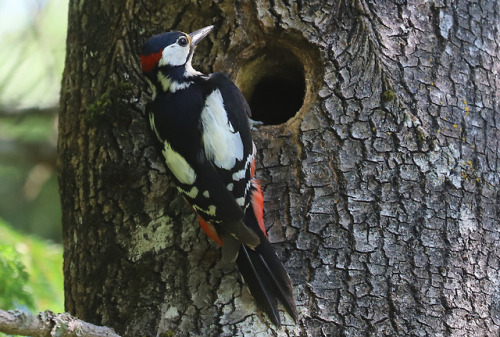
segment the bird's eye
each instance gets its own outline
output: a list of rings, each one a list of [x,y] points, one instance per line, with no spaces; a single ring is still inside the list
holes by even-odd
[[[186,37],[180,37],[178,40],[178,44],[183,47],[187,45],[188,43],[188,41]]]

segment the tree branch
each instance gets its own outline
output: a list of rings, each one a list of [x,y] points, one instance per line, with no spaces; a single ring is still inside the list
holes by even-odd
[[[14,166],[33,165],[44,163],[55,169],[56,167],[57,152],[56,145],[49,141],[25,141],[13,139],[0,139],[0,163]]]
[[[24,118],[32,116],[45,116],[49,117],[57,115],[59,107],[57,106],[50,107],[44,108],[32,107],[21,109],[15,109],[5,106],[0,106],[0,118]]]
[[[111,328],[93,325],[73,317],[67,313],[57,314],[50,311],[41,312],[37,315],[32,315],[28,313],[16,310],[14,311],[6,311],[0,310],[0,332],[19,335],[39,337],[49,337],[53,336],[64,337],[82,336],[93,337],[120,337]]]

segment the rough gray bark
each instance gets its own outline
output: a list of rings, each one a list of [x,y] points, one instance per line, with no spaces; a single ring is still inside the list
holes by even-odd
[[[500,334],[500,251],[499,247],[500,171],[500,91],[499,4],[495,1],[397,1],[371,2],[359,0],[334,2],[240,1],[153,3],[131,0],[120,3],[71,2],[67,56],[61,101],[59,152],[65,247],[66,305],[72,315],[96,324],[108,325],[126,337],[172,331],[175,335],[232,336],[278,335],[283,336],[494,336]],[[190,31],[214,23],[217,29],[198,50],[194,61],[203,72],[222,70],[230,74],[248,97],[259,80],[280,67],[279,57],[285,57],[282,64],[303,67],[306,91],[303,106],[295,116],[284,124],[260,126],[254,135],[259,151],[258,172],[265,192],[265,222],[294,283],[300,321],[296,326],[287,318],[281,331],[261,320],[236,271],[220,269],[218,248],[201,233],[191,212],[176,193],[154,148],[143,110],[148,97],[140,72],[138,56],[141,44],[153,34],[172,29]],[[285,76],[286,69],[275,72]]]

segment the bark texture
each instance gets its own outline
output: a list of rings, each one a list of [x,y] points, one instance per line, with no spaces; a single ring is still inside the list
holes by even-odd
[[[65,251],[65,286],[67,311],[84,320],[111,327],[125,337],[173,332],[177,336],[197,335],[208,336],[497,336],[500,332],[500,189],[500,4],[495,1],[290,1],[183,1],[150,3],[132,0],[107,2],[71,2],[66,62],[61,99],[59,153]],[[261,179],[265,195],[265,222],[294,284],[300,320],[295,326],[287,316],[281,330],[256,316],[254,303],[235,271],[219,267],[220,251],[199,229],[194,216],[175,191],[155,148],[143,110],[149,94],[140,72],[139,54],[142,43],[154,34],[168,30],[192,31],[210,24],[217,28],[198,49],[194,61],[202,72],[224,71],[230,74],[250,100],[256,86],[270,75],[298,82],[302,71],[305,94],[302,108],[287,122],[259,127],[254,135],[259,151],[257,176]]]

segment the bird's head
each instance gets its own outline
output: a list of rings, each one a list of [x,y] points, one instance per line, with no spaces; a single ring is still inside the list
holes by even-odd
[[[188,34],[176,31],[164,33],[154,36],[147,41],[143,46],[141,56],[141,63],[143,71],[152,82],[162,81],[162,76],[167,77],[169,81],[174,81],[181,82],[187,78],[201,74],[193,69],[191,63],[194,51],[199,42],[212,31],[213,26],[208,26]]]

